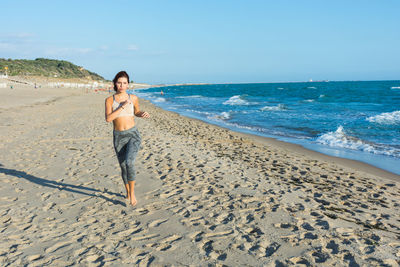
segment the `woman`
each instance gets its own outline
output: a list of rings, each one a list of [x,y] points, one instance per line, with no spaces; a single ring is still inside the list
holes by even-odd
[[[123,182],[124,182],[127,193],[127,198],[134,207],[137,203],[134,192],[135,179],[136,173],[134,163],[137,153],[140,147],[141,138],[135,123],[134,116],[145,118],[150,118],[149,114],[146,112],[140,111],[139,106],[138,97],[127,93],[127,91],[129,84],[129,75],[124,71],[119,71],[113,80],[114,88],[116,92],[113,96],[108,97],[105,101],[105,118],[107,122],[113,122],[114,131],[113,132],[113,137],[114,147],[121,169]]]

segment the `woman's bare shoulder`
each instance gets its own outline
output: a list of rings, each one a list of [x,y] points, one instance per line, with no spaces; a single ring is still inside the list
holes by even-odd
[[[110,96],[106,98],[105,101],[107,103],[112,101],[113,100],[113,96]]]

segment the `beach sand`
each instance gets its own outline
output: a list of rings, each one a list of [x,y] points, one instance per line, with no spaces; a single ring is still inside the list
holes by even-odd
[[[71,265],[94,266],[131,266],[136,265],[211,266],[281,266],[290,265],[317,266],[398,266],[400,257],[400,180],[398,176],[359,162],[326,156],[284,142],[237,133],[163,110],[144,100],[140,101],[141,109],[151,113],[151,119],[136,119],[143,141],[136,163],[138,169],[136,187],[137,207],[131,207],[126,200],[118,163],[112,146],[112,125],[104,121],[104,105],[105,93],[85,93],[82,89],[35,88],[16,84],[14,89],[0,88],[1,147],[0,168],[0,266],[67,266]]]

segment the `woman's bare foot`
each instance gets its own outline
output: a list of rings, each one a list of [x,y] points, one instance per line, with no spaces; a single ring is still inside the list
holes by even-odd
[[[130,200],[130,193],[129,188],[130,190],[129,185],[130,184],[125,184],[126,194],[127,192],[126,199],[129,200]]]
[[[136,198],[134,195],[130,200],[130,202],[132,206],[136,206],[137,202]]]
[[[128,184],[129,186],[127,190],[129,192],[130,198],[130,202],[132,206],[134,206],[138,203],[137,202],[134,191],[135,181],[128,181]]]

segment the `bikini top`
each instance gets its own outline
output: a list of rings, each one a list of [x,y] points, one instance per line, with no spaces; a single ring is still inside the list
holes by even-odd
[[[134,116],[134,106],[131,100],[131,103],[127,104],[124,109],[122,109],[118,116],[115,118],[126,116]],[[115,95],[113,95],[113,98],[112,111],[114,111],[121,106],[123,105],[115,100]],[[129,100],[130,98],[130,94],[128,94]]]

